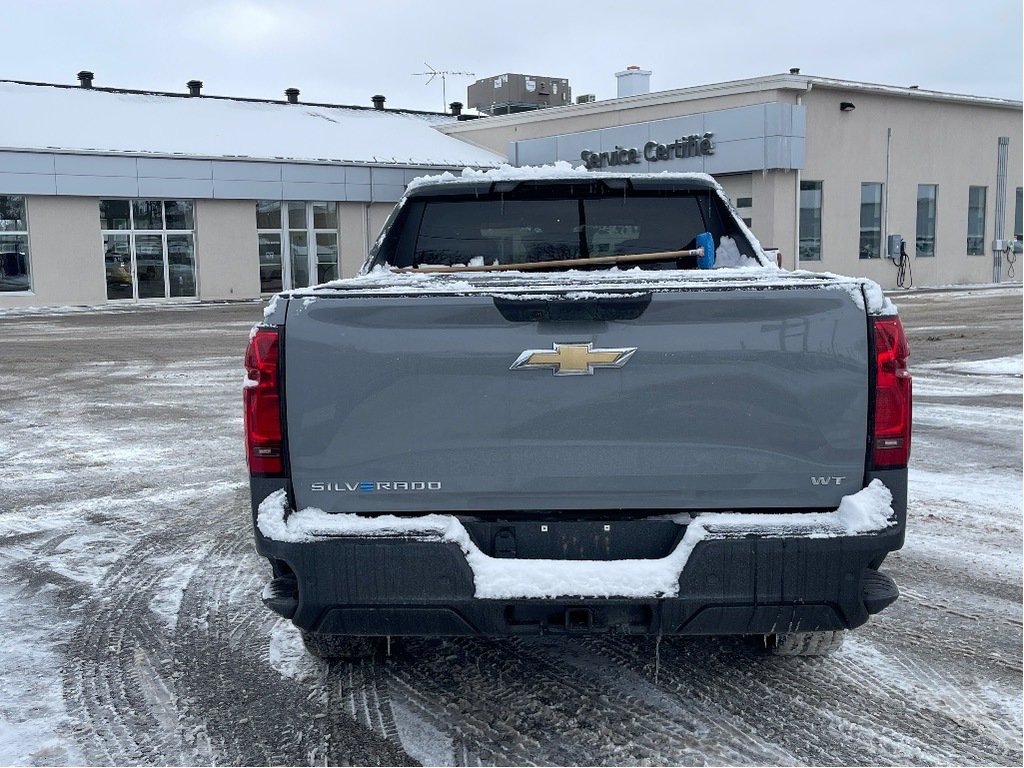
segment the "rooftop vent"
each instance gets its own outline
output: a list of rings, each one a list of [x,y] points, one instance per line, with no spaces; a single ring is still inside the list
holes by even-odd
[[[94,72],[82,70],[78,73],[77,77],[80,83],[80,87],[85,88],[92,88],[93,86]]]
[[[385,96],[378,94],[371,97],[371,100],[375,109],[380,110],[384,110],[384,104],[386,100]]]
[[[789,73],[792,75],[799,75],[800,73],[800,68],[796,67],[789,69]]]
[[[450,103],[451,114],[457,116],[461,115],[463,107],[463,102],[455,101]]]
[[[186,83],[189,91],[189,96],[201,96],[201,90],[203,86],[203,82],[199,80],[191,80]]]
[[[909,88],[912,89],[919,89],[919,85],[915,85],[917,84],[913,85],[910,85]]]
[[[298,98],[300,93],[299,89],[295,88],[289,88],[285,90],[285,95],[288,103],[294,104],[298,104]]]

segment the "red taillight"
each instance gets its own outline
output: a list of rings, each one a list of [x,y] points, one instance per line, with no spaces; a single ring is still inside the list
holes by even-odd
[[[875,396],[872,459],[873,469],[903,468],[907,466],[910,454],[912,415],[912,386],[911,375],[907,368],[909,349],[900,319],[896,317],[884,317],[873,320],[875,349]]]
[[[275,329],[259,329],[251,338],[245,356],[246,379],[243,396],[248,465],[251,473],[279,475],[283,473],[281,421],[278,372],[279,366],[279,335]]]

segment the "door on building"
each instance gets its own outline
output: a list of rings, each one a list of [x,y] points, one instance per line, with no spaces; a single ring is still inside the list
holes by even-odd
[[[100,212],[107,294],[108,300],[129,300],[195,298],[197,294],[193,200],[132,200],[100,200]]]

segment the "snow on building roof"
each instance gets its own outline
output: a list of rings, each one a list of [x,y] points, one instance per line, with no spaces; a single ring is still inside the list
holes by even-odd
[[[506,157],[439,133],[434,127],[455,120],[454,116],[366,108],[286,103],[201,96],[197,97],[0,81],[0,102],[6,115],[17,116],[0,127],[0,150],[61,151],[216,158],[321,161],[359,164],[452,167],[494,167],[504,162]]]

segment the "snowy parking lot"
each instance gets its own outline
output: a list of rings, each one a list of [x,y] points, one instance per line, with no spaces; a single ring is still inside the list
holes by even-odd
[[[837,654],[825,659],[774,658],[733,639],[663,640],[657,661],[653,639],[600,636],[567,640],[418,640],[393,643],[391,655],[355,664],[326,664],[306,655],[294,627],[264,609],[258,596],[270,570],[253,551],[241,418],[242,356],[250,327],[262,314],[258,303],[0,314],[0,554],[7,575],[0,586],[0,765],[191,764],[527,764],[590,765],[803,764],[1020,765],[1022,761],[1022,294],[1018,286],[894,294],[911,342],[915,419],[907,544],[884,563],[902,591],[898,602],[853,633]]]

